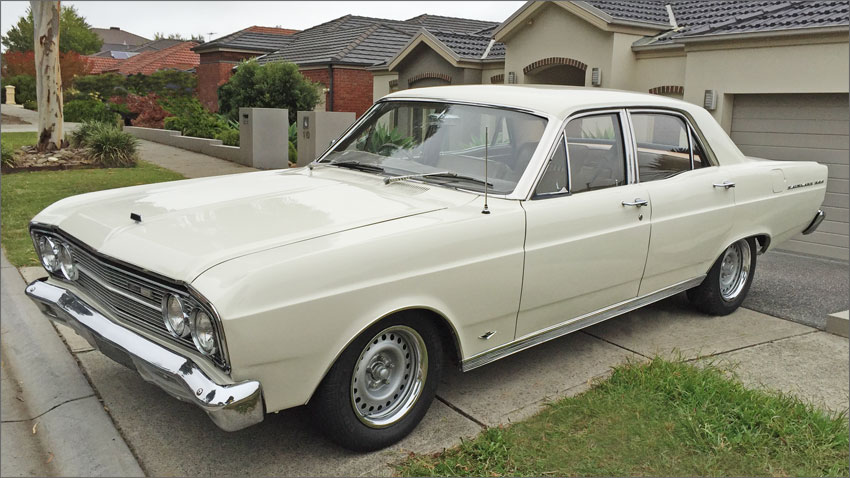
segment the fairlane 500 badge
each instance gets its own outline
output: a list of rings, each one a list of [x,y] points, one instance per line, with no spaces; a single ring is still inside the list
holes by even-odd
[[[803,183],[792,185],[790,185],[786,188],[789,190],[798,188],[807,187],[815,185],[824,183],[824,180],[816,180],[818,181],[814,181]]]

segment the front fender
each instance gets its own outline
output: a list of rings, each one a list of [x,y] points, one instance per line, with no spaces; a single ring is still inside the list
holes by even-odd
[[[330,235],[230,260],[203,273],[192,284],[215,305],[221,316],[234,380],[258,379],[263,385],[267,409],[273,411],[306,403],[337,356],[358,334],[381,318],[396,311],[412,308],[430,309],[446,319],[456,332],[462,358],[512,340],[520,297],[523,259],[524,214],[517,201],[491,200],[491,215],[482,215],[479,203],[413,216]],[[477,337],[490,330],[499,330],[497,336],[485,342]]]

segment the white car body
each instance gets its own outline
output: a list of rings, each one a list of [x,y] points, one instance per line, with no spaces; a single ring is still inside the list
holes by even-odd
[[[698,285],[726,247],[742,238],[757,237],[763,253],[804,230],[811,224],[825,196],[827,168],[814,162],[778,162],[745,157],[709,113],[699,106],[660,96],[597,89],[518,86],[449,86],[400,91],[381,100],[445,101],[519,109],[545,117],[548,124],[526,170],[512,194],[488,196],[490,214],[482,214],[484,195],[413,180],[385,184],[379,175],[327,166],[261,172],[132,187],[86,194],[61,200],[35,216],[33,224],[56,228],[89,247],[95,253],[192,287],[217,310],[226,342],[229,369],[218,367],[199,353],[175,346],[171,341],[106,313],[111,320],[159,345],[191,358],[203,372],[220,383],[260,382],[266,413],[307,403],[333,362],[352,340],[371,325],[401,310],[421,309],[443,324],[461,368],[466,370]],[[717,164],[658,181],[630,184],[552,199],[536,200],[531,193],[567,120],[588,110],[613,110],[624,115],[631,109],[671,110],[686,117]],[[96,307],[98,300],[77,285],[52,278],[48,282],[69,290]],[[647,206],[632,209],[621,202],[644,198]],[[130,212],[141,215],[141,223],[130,220]],[[734,188],[713,186],[733,182]]]

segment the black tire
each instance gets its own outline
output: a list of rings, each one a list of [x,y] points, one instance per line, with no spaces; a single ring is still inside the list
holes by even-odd
[[[736,241],[724,251],[713,265],[701,285],[687,291],[687,296],[691,303],[699,310],[707,314],[721,316],[730,314],[736,310],[744,300],[750,287],[755,273],[757,252],[755,240],[751,238]],[[721,275],[724,259],[730,249],[736,246],[736,244],[740,244],[741,248],[747,247],[749,251],[749,265],[745,279],[735,287],[736,293],[732,296],[722,293]]]
[[[440,334],[433,320],[418,313],[409,312],[396,315],[370,327],[354,340],[342,353],[326,375],[308,404],[314,422],[329,439],[347,449],[364,452],[378,450],[398,442],[414,430],[426,413],[433,401],[442,370],[443,356]],[[424,346],[427,357],[423,357],[422,363],[428,363],[424,375],[425,379],[416,388],[418,394],[415,399],[408,396],[409,406],[403,407],[393,404],[393,408],[406,410],[394,421],[379,428],[364,421],[369,419],[356,411],[354,401],[360,399],[355,392],[355,372],[361,373],[356,365],[364,359],[371,342],[380,339],[381,333],[388,330],[405,333],[409,330],[414,331],[422,341],[417,341],[419,347]],[[413,388],[414,382],[407,382],[409,391]],[[364,406],[365,400],[359,403]],[[388,336],[383,340],[391,340]],[[395,370],[394,364],[390,369]]]

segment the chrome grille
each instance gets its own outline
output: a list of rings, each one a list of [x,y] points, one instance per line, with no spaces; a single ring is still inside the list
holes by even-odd
[[[111,264],[88,251],[74,240],[54,232],[37,230],[38,233],[55,237],[71,244],[72,257],[78,266],[79,275],[75,283],[101,305],[107,308],[120,319],[179,344],[192,351],[196,350],[191,337],[179,338],[173,336],[165,326],[162,316],[162,301],[164,296],[169,293],[177,294],[182,298],[188,314],[202,306],[190,295],[177,287],[147,277],[143,274],[118,265]],[[219,352],[212,359],[217,365],[225,367],[219,347]]]

